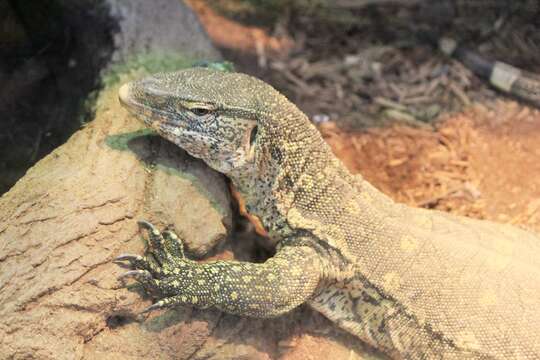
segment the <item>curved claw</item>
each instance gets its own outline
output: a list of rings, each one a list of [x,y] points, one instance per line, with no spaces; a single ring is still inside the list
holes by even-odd
[[[144,228],[153,232],[154,231],[157,229],[149,222],[143,219],[139,220],[138,219],[137,224],[140,226],[138,227]]]
[[[152,311],[157,310],[165,306],[164,305],[161,301],[159,301],[149,306],[142,310],[140,314],[143,314],[148,313]]]
[[[176,234],[176,233],[170,230],[166,230],[162,232],[162,236],[170,239],[176,241],[181,241],[179,237]]]
[[[120,261],[139,261],[143,260],[143,257],[139,255],[131,254],[120,254],[120,255],[116,257],[113,261],[115,262]]]
[[[145,270],[130,270],[132,271],[127,271],[127,272],[123,274],[118,277],[119,280],[122,280],[128,277],[136,277],[140,276],[149,279],[147,278],[151,278],[151,276],[149,272]]]

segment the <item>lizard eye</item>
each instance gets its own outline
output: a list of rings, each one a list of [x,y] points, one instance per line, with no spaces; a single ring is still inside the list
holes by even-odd
[[[204,116],[210,113],[210,110],[205,108],[194,108],[190,109],[190,111],[197,116]]]

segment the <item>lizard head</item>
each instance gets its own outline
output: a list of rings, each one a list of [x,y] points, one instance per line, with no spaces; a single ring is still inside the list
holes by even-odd
[[[193,68],[172,73],[158,74],[123,85],[119,91],[120,102],[133,114],[165,138],[181,147],[193,156],[200,158],[213,168],[226,174],[239,169],[245,172],[252,163],[257,152],[259,136],[272,126],[269,115],[286,105],[291,106],[287,99],[269,85],[260,80],[244,74],[224,72],[205,68]]]

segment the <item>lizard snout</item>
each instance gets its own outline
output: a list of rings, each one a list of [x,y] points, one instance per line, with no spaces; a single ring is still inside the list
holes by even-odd
[[[131,83],[126,83],[121,86],[118,92],[118,95],[120,103],[125,106],[128,106],[131,92]]]

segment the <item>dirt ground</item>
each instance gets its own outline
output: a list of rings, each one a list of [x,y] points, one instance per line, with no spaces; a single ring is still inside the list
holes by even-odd
[[[338,156],[352,172],[359,173],[380,189],[397,200],[413,205],[442,210],[474,217],[522,225],[540,231],[540,111],[502,96],[489,88],[456,62],[447,62],[433,55],[429,59],[424,51],[420,67],[427,67],[436,71],[445,66],[455,70],[444,78],[432,78],[428,87],[420,81],[407,87],[401,86],[402,92],[411,91],[414,95],[403,95],[399,100],[426,95],[436,87],[444,94],[428,100],[441,100],[437,113],[427,121],[407,109],[403,117],[403,100],[390,105],[390,110],[396,110],[397,116],[381,119],[373,107],[385,103],[384,98],[376,98],[366,105],[367,111],[360,110],[358,115],[372,121],[350,120],[356,115],[339,111],[343,109],[354,110],[348,97],[359,95],[347,92],[353,85],[337,81],[322,81],[316,75],[302,76],[309,73],[343,74],[322,59],[314,62],[293,53],[298,41],[298,35],[294,38],[278,27],[271,32],[259,27],[239,23],[224,17],[200,1],[191,1],[209,35],[228,57],[236,62],[240,70],[264,78],[295,101],[318,124],[323,135]],[[312,52],[318,45],[309,46],[309,39],[302,39],[305,52]],[[411,58],[404,62],[417,60],[415,52],[407,51]],[[368,57],[373,48],[358,52]],[[389,89],[397,82],[383,80]],[[418,104],[428,107],[433,105],[420,99]],[[456,107],[449,95],[462,102]],[[361,59],[348,59],[359,66]],[[305,69],[296,73],[293,67]],[[291,67],[290,62],[302,62]],[[365,127],[374,123],[378,127]]]

